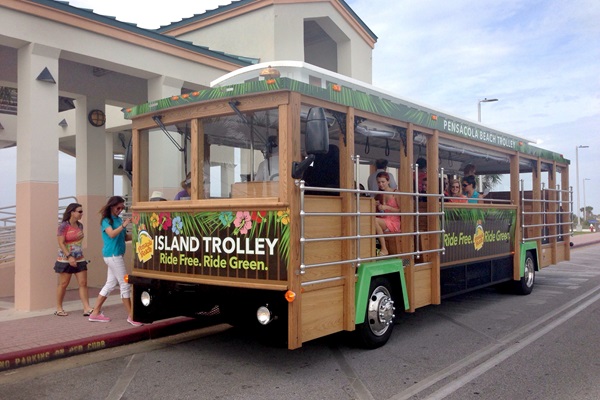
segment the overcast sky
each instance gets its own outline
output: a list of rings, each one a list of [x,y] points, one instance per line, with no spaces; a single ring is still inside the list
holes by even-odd
[[[600,213],[600,175],[596,176],[594,169],[600,154],[600,0],[451,0],[346,0],[349,5],[378,38],[373,54],[373,84],[398,95],[462,117],[477,120],[477,101],[484,98],[499,98],[498,102],[481,104],[483,123],[497,129],[533,140],[542,140],[541,146],[561,153],[571,161],[571,183],[576,189],[575,168],[575,147],[587,144],[590,148],[579,150],[581,204],[583,208],[583,178],[590,178],[586,183],[586,203]],[[97,13],[113,16],[122,21],[137,23],[140,27],[153,29],[231,2],[226,0],[168,0],[70,0],[70,5],[92,9]]]

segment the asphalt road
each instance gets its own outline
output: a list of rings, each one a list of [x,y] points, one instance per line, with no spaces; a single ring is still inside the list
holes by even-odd
[[[600,244],[573,250],[571,261],[547,268],[537,273],[534,291],[530,296],[517,296],[491,288],[452,298],[437,306],[432,306],[399,316],[392,339],[383,348],[368,351],[353,347],[347,334],[336,335],[308,343],[296,351],[271,347],[239,330],[220,325],[168,338],[144,342],[19,369],[0,376],[0,399],[228,399],[495,399],[600,399],[600,393],[600,300],[600,267],[597,263]]]

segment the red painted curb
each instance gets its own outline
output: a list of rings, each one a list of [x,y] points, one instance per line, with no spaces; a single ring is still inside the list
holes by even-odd
[[[206,326],[206,322],[190,318],[179,318],[171,321],[162,321],[136,328],[131,328],[126,330],[53,344],[0,355],[0,371],[6,371],[45,362],[52,361],[63,358],[141,341],[168,336]]]

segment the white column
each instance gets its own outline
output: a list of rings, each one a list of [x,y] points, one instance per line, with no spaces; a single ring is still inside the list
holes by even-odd
[[[157,130],[153,130],[150,135],[149,150],[150,157],[149,174],[150,177],[149,188],[150,193],[155,190],[161,190],[167,199],[173,199],[176,193],[181,190],[180,183],[185,178],[185,174],[183,164],[183,155],[175,147],[168,137],[157,127]],[[148,101],[158,100],[174,95],[180,95],[184,81],[164,76],[161,76],[148,81]],[[172,132],[171,135],[183,148],[183,137],[177,132]]]
[[[85,97],[76,98],[76,195],[84,210],[82,221],[84,225],[84,254],[91,262],[88,272],[88,287],[101,287],[107,278],[101,251],[102,242],[98,211],[106,204],[107,198],[113,195],[113,161],[112,134],[106,133],[105,129],[106,125],[97,128],[88,122],[88,114],[93,110],[105,111],[105,99]]]
[[[58,111],[59,49],[35,44],[30,44],[18,49],[18,96],[17,139],[16,243],[15,280],[15,309],[20,310],[33,310],[51,307],[55,304],[56,290],[56,275],[52,268],[56,259],[58,246],[56,236],[57,229],[58,193],[58,125],[60,121]],[[37,79],[46,68],[55,82],[42,81]]]

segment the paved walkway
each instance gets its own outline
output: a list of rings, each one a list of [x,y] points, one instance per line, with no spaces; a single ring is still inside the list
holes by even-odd
[[[70,314],[64,318],[53,315],[55,308],[29,312],[14,310],[13,298],[0,298],[0,372],[65,357],[150,339],[154,339],[187,331],[208,325],[205,321],[190,318],[180,317],[145,325],[141,327],[135,327],[126,322],[127,314],[118,294],[109,296],[103,307],[103,313],[113,320],[107,323],[91,322],[84,316],[77,289],[68,291],[62,307]],[[90,288],[90,300],[93,305],[99,289]]]
[[[70,315],[66,317],[53,316],[54,309],[50,309],[31,312],[15,311],[13,298],[0,298],[0,372],[69,356],[126,344],[142,340],[154,339],[190,330],[207,325],[207,319],[199,320],[181,317],[162,321],[140,327],[134,327],[126,322],[127,315],[118,295],[111,295],[103,308],[104,314],[112,318],[110,323],[89,322],[83,314],[76,289],[68,291],[63,307]],[[600,233],[589,233],[573,236],[574,250],[582,246],[600,243]],[[99,290],[90,288],[89,296],[93,305]]]

